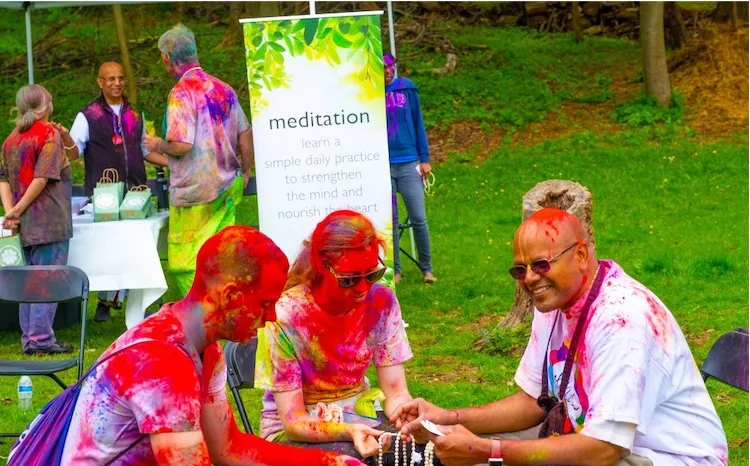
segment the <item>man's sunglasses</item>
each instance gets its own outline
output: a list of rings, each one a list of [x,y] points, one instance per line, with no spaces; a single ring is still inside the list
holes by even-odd
[[[364,278],[367,283],[371,284],[380,280],[384,276],[386,269],[385,265],[365,274],[356,274],[352,275],[348,274],[338,275],[330,265],[326,265],[328,269],[337,280],[339,288],[349,288],[355,286]]]
[[[112,84],[116,82],[122,82],[122,83],[126,82],[126,81],[125,77],[121,76],[116,76],[104,77],[100,76],[99,78],[110,84]]]
[[[547,273],[551,268],[551,263],[558,259],[559,257],[580,243],[576,242],[549,260],[543,259],[535,261],[530,264],[519,264],[515,265],[509,269],[510,275],[516,280],[523,280],[526,275],[528,267],[537,274],[540,275]]]

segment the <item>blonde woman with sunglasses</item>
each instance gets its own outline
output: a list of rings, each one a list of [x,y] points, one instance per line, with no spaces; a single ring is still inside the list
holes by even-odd
[[[412,352],[405,333],[399,304],[392,290],[378,283],[386,270],[378,255],[384,244],[371,222],[363,214],[343,210],[332,213],[319,223],[292,267],[285,291],[276,305],[277,321],[270,323],[259,332],[255,387],[265,389],[261,419],[261,436],[269,440],[306,444],[372,460],[378,451],[378,439],[382,432],[376,429],[400,404],[412,399],[407,387],[403,363],[412,358]],[[364,394],[373,393],[365,373],[373,363],[384,397],[381,406],[385,413],[376,414],[370,402],[357,401]]]

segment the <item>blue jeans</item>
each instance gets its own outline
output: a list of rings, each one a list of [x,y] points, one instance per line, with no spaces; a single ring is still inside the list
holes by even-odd
[[[419,265],[422,273],[432,272],[429,231],[425,208],[424,188],[421,175],[416,171],[417,161],[397,164],[390,164],[393,200],[394,200],[393,213],[394,253],[394,266],[395,272],[401,273],[401,268],[398,233],[398,211],[396,201],[396,192],[400,193],[406,207],[410,222],[412,225],[418,253]]]
[[[57,342],[53,329],[53,324],[57,308],[57,303],[48,303],[38,304],[22,303],[19,307],[19,321],[22,332],[22,346],[24,351],[35,348],[48,348]],[[57,242],[24,247],[24,253],[27,265],[67,265],[69,240]]]

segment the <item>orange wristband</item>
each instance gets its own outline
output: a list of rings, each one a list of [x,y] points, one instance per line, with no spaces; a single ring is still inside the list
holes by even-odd
[[[450,410],[454,413],[455,413],[457,420],[456,419],[456,424],[460,424],[461,423],[460,414],[458,410]]]

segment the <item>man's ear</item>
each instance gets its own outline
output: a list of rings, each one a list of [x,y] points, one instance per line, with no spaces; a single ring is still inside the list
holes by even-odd
[[[229,282],[222,286],[220,293],[220,302],[222,309],[226,310],[230,310],[233,306],[233,302],[237,300],[242,294],[240,290],[238,285],[234,282]]]
[[[585,266],[588,262],[589,254],[590,254],[589,249],[589,244],[584,241],[580,241],[575,249],[575,255],[576,259],[581,266]]]

